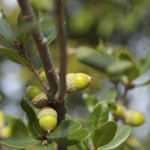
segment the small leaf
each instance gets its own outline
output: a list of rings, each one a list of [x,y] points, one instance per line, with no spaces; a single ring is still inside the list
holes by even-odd
[[[53,140],[58,144],[66,146],[74,145],[79,143],[83,141],[88,138],[88,137],[90,134],[91,133],[87,130],[83,128],[80,128],[80,129],[75,132],[74,132],[70,135],[65,138],[61,138],[56,140]]]
[[[129,136],[131,132],[131,127],[127,125],[122,125],[118,127],[116,134],[113,140],[104,146],[98,149],[99,150],[109,150],[117,147],[123,143]]]
[[[4,47],[0,46],[0,52],[6,57],[10,60],[16,63],[18,63],[24,65],[29,65],[28,61],[26,60],[22,57],[15,51],[11,49]]]
[[[39,55],[34,55],[33,60],[32,62],[36,70],[40,70],[43,66]]]
[[[42,142],[41,141],[41,140],[36,139],[32,137],[9,137],[11,138],[7,138],[0,141],[0,143],[6,145],[10,147],[19,148],[26,148],[34,146]]]
[[[100,102],[95,105],[97,106],[95,106],[93,111],[91,115],[90,126],[90,131],[92,135],[92,138],[94,133],[94,132],[96,128],[100,128],[98,127],[108,121],[108,117],[109,109],[106,103],[104,102]]]
[[[115,88],[112,88],[107,91],[106,92],[103,96],[101,100],[107,102],[114,101],[115,100],[117,96],[117,92]]]
[[[60,125],[55,128],[52,133],[47,136],[47,138],[54,140],[56,139],[65,138],[70,135],[74,132],[75,132],[79,129],[81,128],[81,124],[78,122],[74,120],[70,119],[71,120],[63,120]]]
[[[14,39],[14,37],[10,26],[4,13],[1,7],[0,10],[0,35],[4,36],[8,41],[10,41],[11,44]]]
[[[89,142],[88,137],[87,139],[82,142],[81,142],[78,144],[76,144],[76,148],[79,150],[87,150],[87,148],[89,144],[88,145]]]
[[[22,109],[26,112],[27,115],[29,120],[29,124],[30,126],[37,136],[42,137],[43,134],[44,136],[44,134],[40,127],[39,122],[35,113],[31,106],[30,106],[26,100],[25,96],[24,95],[21,101],[21,105]]]
[[[109,121],[107,122],[101,126],[99,128],[95,129],[95,131],[93,139],[94,148],[97,149],[97,148],[105,145],[111,141],[111,139],[112,141],[115,135],[117,130],[117,126],[116,122],[112,121]]]
[[[86,105],[86,107],[90,113],[93,111],[94,106],[98,103],[98,99],[97,98],[90,90],[87,90],[83,92],[82,97],[83,100],[85,105]]]

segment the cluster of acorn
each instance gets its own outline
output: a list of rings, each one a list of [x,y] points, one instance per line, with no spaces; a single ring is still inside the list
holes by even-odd
[[[56,125],[57,123],[57,113],[52,107],[48,106],[49,102],[48,98],[46,94],[47,93],[42,92],[42,91],[39,87],[35,86],[28,86],[26,90],[26,93],[28,97],[35,108],[41,109],[38,114],[39,123],[42,129],[47,132],[50,133]],[[66,90],[69,94],[84,90],[90,83],[91,79],[91,77],[83,73],[70,73],[66,75],[67,90]],[[47,81],[44,70],[40,74],[41,77],[46,83]]]
[[[145,121],[145,117],[144,116],[141,112],[133,110],[127,109],[126,109],[124,105],[116,103],[115,104],[116,109],[112,110],[112,113],[115,119],[123,119],[121,120],[125,123],[123,124],[127,124],[133,126],[138,126],[142,125]]]

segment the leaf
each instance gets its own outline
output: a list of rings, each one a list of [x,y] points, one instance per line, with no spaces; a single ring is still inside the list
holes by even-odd
[[[0,10],[0,35],[4,36],[11,44],[14,39],[13,33],[10,26],[4,13],[1,7]]]
[[[81,124],[78,122],[74,120],[70,119],[68,120],[63,120],[60,125],[55,128],[52,133],[47,136],[47,138],[54,140],[56,139],[65,138],[70,135],[74,132],[75,132],[79,129],[81,128]]]
[[[41,140],[36,139],[32,137],[9,137],[11,138],[7,138],[0,141],[0,143],[6,145],[10,147],[19,148],[25,148],[34,146],[42,142],[41,141]]]
[[[26,136],[28,136],[28,131],[25,125],[22,121],[23,120],[17,119],[19,118],[14,118],[10,116],[7,115],[6,117],[8,120],[9,125],[10,125],[12,130],[11,131],[11,136],[18,136],[18,134],[21,135],[19,134]]]
[[[147,81],[139,85],[140,86],[145,86],[150,84],[150,80],[147,80]]]
[[[115,88],[111,88],[107,91],[106,92],[103,96],[101,100],[107,102],[114,101],[115,100],[117,96],[117,92]]]
[[[26,60],[22,57],[15,51],[11,49],[4,47],[0,46],[0,52],[6,57],[10,60],[16,63],[18,63],[24,65],[29,65],[28,61]]]
[[[110,55],[102,53],[97,52],[91,48],[83,46],[82,47],[81,46],[77,52],[77,59],[84,64],[95,69],[97,69],[110,76],[116,77],[127,73],[132,69],[134,68],[133,63],[131,61],[125,60],[118,60],[113,57]]]
[[[29,120],[29,124],[31,128],[36,135],[40,137],[42,137],[44,134],[40,127],[39,122],[35,113],[31,106],[29,105],[27,101],[25,96],[24,95],[21,101],[21,105],[22,109],[26,112],[26,116],[27,115]]]
[[[74,132],[70,135],[65,138],[61,138],[56,140],[53,140],[58,144],[66,146],[74,145],[79,143],[83,141],[88,138],[88,137],[90,134],[91,133],[87,130],[83,128],[80,128],[80,129],[75,132]]]
[[[82,97],[83,100],[86,107],[90,113],[93,111],[94,106],[98,103],[98,99],[97,98],[90,90],[87,90],[83,92]]]
[[[117,129],[117,125],[115,121],[109,121],[107,122],[101,126],[99,128],[95,129],[95,134],[94,132],[93,140],[94,148],[97,149],[99,147],[101,147],[105,145],[111,141],[114,137],[116,133]]]
[[[99,150],[109,150],[117,147],[123,143],[129,136],[131,132],[131,127],[127,125],[122,125],[118,127],[116,134],[113,140],[104,146],[98,149]]]
[[[145,73],[150,70],[150,48],[147,53],[145,62],[141,65],[140,69],[141,71],[141,75]]]
[[[93,111],[91,115],[90,124],[90,131],[92,135],[92,138],[94,133],[94,132],[96,128],[100,128],[98,127],[108,121],[108,117],[109,109],[106,103],[104,102],[100,102],[95,105],[97,106],[95,106]]]
[[[43,66],[39,55],[34,55],[33,60],[32,62],[36,70],[40,70]]]
[[[81,142],[77,144],[76,143],[76,148],[79,150],[87,150],[88,144],[89,146],[88,141],[89,143],[88,137],[87,139],[82,142]]]
[[[17,35],[17,40],[19,43],[23,43],[28,40],[31,36],[28,30],[27,25],[23,20],[21,14],[21,13],[18,14],[17,23],[17,32],[16,37]]]

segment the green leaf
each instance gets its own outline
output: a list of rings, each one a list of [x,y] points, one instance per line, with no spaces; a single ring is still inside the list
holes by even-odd
[[[109,121],[107,122],[101,126],[99,128],[95,129],[95,131],[93,139],[94,148],[97,149],[99,147],[101,147],[105,145],[111,141],[112,141],[116,133],[117,129],[117,125],[115,121]]]
[[[122,125],[118,127],[116,134],[113,140],[104,146],[98,149],[99,150],[109,150],[117,147],[123,143],[129,136],[131,132],[131,127],[127,125]]]
[[[11,44],[14,39],[14,37],[10,26],[4,13],[1,7],[0,10],[0,35],[4,36]]]
[[[87,139],[82,142],[81,142],[78,144],[76,144],[76,148],[79,150],[87,150],[87,148],[89,144],[88,145],[89,142],[88,137]]]
[[[39,70],[43,67],[40,56],[38,55],[34,55],[33,60],[32,62],[36,70]]]
[[[83,128],[80,128],[80,129],[75,132],[74,132],[70,135],[65,138],[61,138],[56,140],[53,140],[58,144],[66,146],[74,145],[79,143],[83,141],[88,138],[88,137],[90,134],[91,133],[87,130]]]
[[[83,92],[82,97],[83,100],[86,107],[90,113],[93,111],[94,106],[98,103],[98,99],[97,98],[90,90],[87,90]]]
[[[90,131],[92,135],[92,138],[94,133],[94,132],[96,128],[100,128],[98,127],[100,126],[106,122],[108,121],[108,117],[109,109],[107,105],[108,104],[104,102],[100,102],[95,105],[97,106],[95,106],[93,111],[91,115],[90,124]]]
[[[29,65],[28,61],[26,60],[22,57],[15,51],[11,49],[4,47],[0,46],[0,52],[6,57],[10,60],[16,63],[18,63],[24,65]]]
[[[115,88],[111,88],[107,91],[106,92],[103,96],[101,100],[107,102],[114,101],[115,100],[117,96],[117,92]]]
[[[7,115],[6,117],[8,121],[9,125],[10,125],[12,130],[11,131],[11,136],[17,136],[21,134],[21,135],[28,136],[28,131],[25,125],[22,121],[23,120],[17,119],[19,118],[14,118],[10,116]]]
[[[150,70],[150,48],[147,53],[145,62],[141,65],[140,70],[141,70],[141,74],[143,74]]]
[[[55,128],[51,134],[47,135],[47,138],[54,140],[59,139],[65,138],[70,135],[74,132],[75,132],[79,129],[81,128],[81,124],[78,122],[74,120],[70,119],[68,120],[63,120],[60,125]]]
[[[82,46],[82,48],[81,46],[77,52],[77,56],[78,60],[84,64],[89,66],[100,71],[101,71],[106,74],[114,77],[122,75],[127,73],[132,69],[134,68],[133,63],[131,61],[125,60],[118,60],[113,57],[110,55],[102,53],[97,52],[91,48]]]
[[[42,138],[42,137],[44,134],[40,127],[38,119],[33,109],[28,103],[25,96],[24,95],[21,101],[21,105],[22,109],[26,112],[26,116],[27,115],[29,120],[29,124],[34,133],[38,136]]]
[[[32,137],[9,137],[11,138],[7,138],[0,141],[0,143],[6,145],[10,147],[19,148],[25,148],[34,146],[42,142],[41,141],[41,140],[36,139]]]
[[[21,14],[20,12],[17,19],[17,35],[16,33],[17,40],[19,43],[23,43],[28,40],[31,36],[28,30],[27,24],[23,21]]]

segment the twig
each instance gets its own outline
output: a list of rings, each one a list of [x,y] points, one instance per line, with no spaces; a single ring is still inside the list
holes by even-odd
[[[47,40],[46,39],[43,35],[39,28],[38,22],[37,21],[33,12],[33,10],[30,4],[29,0],[18,0],[18,2],[20,6],[22,14],[23,19],[28,25],[33,24],[35,24],[34,28],[30,29],[30,32],[37,48],[43,65],[48,82],[48,84],[50,88],[51,91],[50,96],[53,99],[50,99],[52,103],[55,103],[55,100],[53,98],[56,94],[58,91],[58,80],[55,71],[53,63],[50,52],[49,51],[47,44]]]
[[[64,99],[66,92],[66,75],[67,59],[67,55],[66,42],[65,33],[63,28],[62,13],[62,5],[61,0],[55,0],[55,15],[56,25],[58,33],[57,37],[59,46],[60,47],[59,68],[60,68],[59,73],[59,84],[60,82],[58,97],[59,95],[59,103],[61,103],[65,100]]]

